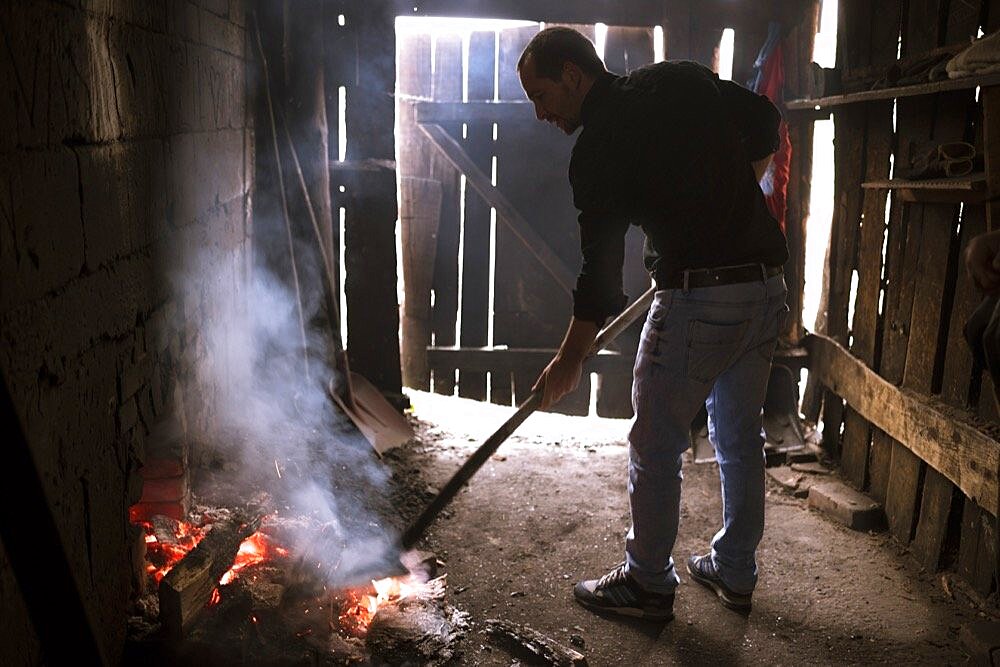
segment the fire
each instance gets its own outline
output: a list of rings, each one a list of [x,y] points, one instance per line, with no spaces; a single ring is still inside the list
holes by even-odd
[[[174,539],[168,542],[161,541],[152,522],[138,521],[146,534],[144,538],[147,548],[147,561],[146,570],[158,585],[165,575],[205,537],[211,524],[199,525],[187,522],[173,522]],[[238,576],[239,571],[248,566],[256,564],[273,557],[274,553],[282,557],[288,556],[287,550],[271,543],[266,535],[258,531],[242,541],[232,567],[220,577],[219,585],[227,585]],[[217,590],[213,595],[212,605],[218,601]]]
[[[273,546],[268,542],[268,538],[259,530],[247,538],[241,543],[233,565],[219,580],[219,585],[227,585],[237,577],[240,570],[248,566],[257,564],[269,558],[269,552],[273,549],[278,555],[287,556],[288,551],[281,547]]]
[[[174,527],[174,539],[170,542],[161,542],[152,523],[147,521],[138,522],[146,534],[144,538],[147,550],[147,560],[146,571],[158,584],[171,568],[199,543],[206,533],[205,527],[185,522],[175,522]]]
[[[372,588],[361,590],[355,590],[348,593],[348,599],[344,609],[339,618],[341,627],[356,634],[363,635],[367,630],[379,608],[386,605],[416,594],[426,585],[410,576],[405,577],[391,577],[372,581]],[[375,595],[369,593],[374,589]]]

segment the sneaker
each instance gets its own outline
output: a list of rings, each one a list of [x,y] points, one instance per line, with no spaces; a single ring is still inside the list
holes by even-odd
[[[668,622],[675,616],[672,611],[674,594],[659,594],[646,591],[627,573],[623,562],[599,579],[588,580],[577,583],[573,591],[575,599],[583,606],[595,611],[603,611],[628,616]]]
[[[729,609],[742,613],[749,613],[752,606],[752,593],[739,593],[731,589],[723,582],[716,569],[710,554],[702,556],[692,555],[687,562],[687,568],[693,579],[704,586],[713,590],[719,598],[722,604]]]

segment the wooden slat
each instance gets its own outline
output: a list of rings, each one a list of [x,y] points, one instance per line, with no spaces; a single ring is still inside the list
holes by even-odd
[[[997,476],[1000,469],[1000,429],[995,425],[986,425],[969,413],[955,408],[911,390],[897,387],[886,381],[830,338],[814,334],[806,337],[805,344],[810,354],[810,373],[816,373],[822,383],[841,396],[863,416],[940,472],[993,515],[997,512]]]
[[[885,218],[885,191],[870,191],[863,194],[862,215],[857,266],[858,278],[852,326],[852,352],[871,368],[877,368],[877,343],[880,325],[879,316],[879,301],[883,260],[882,251],[886,225]],[[853,410],[848,410],[845,415],[841,465],[843,473],[847,480],[859,490],[866,486],[871,432],[870,425]],[[887,103],[874,103],[867,107],[866,178],[875,178],[888,175],[892,141],[892,106]]]
[[[430,178],[430,150],[423,135],[416,126],[416,107],[411,99],[429,98],[432,92],[431,52],[432,42],[430,34],[400,35],[397,47],[397,85],[400,95],[396,97],[399,135],[400,227],[404,298],[401,310],[401,371],[404,386],[425,390],[430,390],[430,370],[426,356],[426,347],[431,343],[431,293],[441,206],[441,183]]]
[[[903,270],[897,277],[896,287],[890,282],[888,289],[890,293],[895,290],[905,295],[898,304],[899,310],[894,313],[889,332],[896,335],[887,341],[881,370],[884,377],[894,382],[931,386],[930,371],[918,371],[919,366],[929,367],[914,355],[934,354],[914,342],[911,334],[914,326],[922,327],[920,320],[926,315],[925,309],[916,307],[921,265],[926,264],[930,250],[925,243],[924,234],[929,225],[925,225],[925,205],[904,204],[901,210],[906,230],[906,244]],[[885,510],[890,531],[897,540],[906,545],[912,539],[917,522],[924,469],[921,461],[903,443],[891,442],[885,497]],[[895,161],[902,169],[916,153],[915,148],[932,139],[937,101],[933,96],[900,100],[897,105],[898,148]],[[909,23],[922,21],[934,23],[937,17],[936,8],[929,14],[918,12],[919,5],[910,5],[907,19]],[[929,42],[910,52],[919,53],[936,45]]]
[[[426,391],[430,389],[430,368],[425,349],[431,342],[431,304],[430,297],[441,207],[441,183],[435,180],[404,176],[400,180],[400,213],[402,264],[405,292],[402,310],[402,374],[404,385]]]
[[[481,346],[486,345],[491,315],[489,311],[491,231],[491,205],[476,193],[467,191],[465,197],[465,211],[462,229],[462,283],[460,344],[464,346]],[[496,32],[480,31],[471,34],[467,62],[467,86],[469,99],[482,100],[493,99],[494,86]],[[466,125],[465,139],[461,144],[472,163],[485,174],[491,173],[493,152],[492,123],[477,120]],[[484,372],[467,371],[459,366],[459,396],[484,401],[487,397],[487,378]]]
[[[529,292],[522,286],[529,283],[546,286],[547,290],[562,295],[560,288],[554,286],[531,256],[527,256],[516,236],[504,225],[499,225],[496,234],[494,301],[494,342],[514,347],[532,344],[525,336],[526,330],[539,335],[541,327],[524,327],[521,314],[528,308],[523,297]],[[516,70],[516,64],[524,47],[538,31],[538,25],[499,30],[498,67],[498,92],[499,104],[513,105],[527,104]],[[517,179],[524,173],[524,163],[512,143],[523,138],[522,128],[529,122],[534,122],[534,113],[529,108],[525,114],[518,114],[516,118],[498,119],[497,180],[514,205],[521,205]],[[491,384],[491,401],[507,405],[514,404],[514,374],[510,373],[499,381],[495,372]],[[558,330],[561,322],[552,328]],[[553,331],[552,338],[559,335]]]
[[[435,150],[431,159],[431,178],[442,183],[442,203],[433,276],[434,304],[432,308],[432,324],[434,339],[437,345],[455,345],[458,301],[458,262],[460,211],[459,175],[455,167]],[[462,41],[459,35],[441,35],[436,38],[432,94],[434,99],[440,101],[460,101],[462,97],[463,66]],[[440,394],[451,395],[454,390],[454,367],[431,365],[433,391]]]
[[[440,126],[432,124],[424,124],[421,128],[445,157],[460,171],[466,176],[468,184],[496,209],[498,216],[517,236],[524,245],[567,293],[571,293],[576,276],[549,246],[497,188],[493,186],[490,180],[475,164],[456,141]]]
[[[857,246],[862,200],[860,186],[865,167],[865,133],[866,117],[864,108],[851,108],[835,115],[835,206],[827,268],[829,273],[826,309],[826,334],[846,341],[848,333],[847,317],[853,271],[857,264]],[[844,410],[839,398],[827,392],[823,400],[823,447],[834,456],[840,456],[840,434]]]
[[[956,228],[958,224],[959,208],[955,205],[929,204],[924,206],[924,224],[921,254],[927,258],[919,270],[916,303],[933,303],[938,306],[923,313],[911,323],[907,370],[904,376],[904,386],[929,393],[938,393],[947,347],[947,327],[950,321],[954,290],[954,276],[958,269]],[[929,572],[938,570],[949,526],[948,521],[955,495],[953,486],[939,471],[928,468],[925,473],[924,484],[914,542],[912,548],[914,556]],[[971,91],[960,91],[938,95],[933,134],[934,142],[941,142],[971,139],[966,110],[975,102]]]

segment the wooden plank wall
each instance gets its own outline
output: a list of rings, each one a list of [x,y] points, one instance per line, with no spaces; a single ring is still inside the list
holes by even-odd
[[[886,190],[861,189],[861,182],[890,178],[890,157],[895,176],[908,167],[911,158],[928,145],[964,139],[982,147],[982,106],[970,90],[844,106],[835,108],[835,209],[828,262],[827,333],[888,381],[972,411],[993,398],[982,393],[982,370],[973,366],[971,355],[961,336],[961,328],[979,299],[960,267],[960,252],[969,238],[985,230],[985,207],[977,204],[915,203],[888,196]],[[996,559],[996,520],[903,445],[875,428],[829,390],[823,400],[824,447],[839,460],[846,479],[884,504],[890,532],[930,571],[954,565],[984,595],[990,592]],[[915,59],[934,48],[965,42],[975,36],[988,7],[969,12],[968,3],[951,3],[946,0],[892,1],[877,4],[859,0],[840,0],[838,63],[848,81],[854,72],[876,73],[895,63],[899,47],[902,59]]]
[[[515,69],[520,52],[538,29],[538,24],[470,35],[464,72],[461,36],[440,34],[431,40],[410,35],[400,42],[400,93],[413,99],[400,102],[400,169],[404,227],[416,219],[415,178],[441,182],[440,222],[427,228],[437,233],[430,289],[406,285],[406,300],[414,300],[414,309],[404,303],[404,356],[417,354],[428,336],[436,347],[476,348],[486,346],[492,317],[493,345],[514,348],[557,348],[571,314],[572,301],[501,220],[493,226],[495,267],[493,309],[489,312],[490,207],[470,188],[460,189],[458,174],[433,151],[428,157],[420,147],[421,141],[408,139],[414,129],[412,103],[417,98],[439,101],[462,101],[462,77],[468,77],[468,101],[494,101],[494,85],[497,101],[525,101]],[[497,188],[572,271],[580,267],[579,232],[566,173],[573,139],[526,114],[524,119],[491,121],[445,122],[441,124],[485,174],[491,175],[494,161]],[[442,366],[455,355],[435,354],[433,363],[402,360],[414,387],[509,405],[524,401],[540,369],[531,364],[510,365],[510,355],[490,371]],[[680,2],[665,19],[666,58],[690,58],[716,66],[719,38],[732,17]],[[622,74],[653,61],[653,28],[608,27],[604,58],[609,69]],[[759,12],[747,14],[736,28],[734,80],[744,82],[767,32],[766,19]],[[631,417],[631,376],[625,372],[600,375],[596,410],[600,416]],[[624,279],[626,294],[636,299],[651,282],[642,264],[642,231],[636,228],[629,231]],[[804,254],[802,226],[807,212],[809,147],[804,147],[792,169],[800,176],[793,192],[799,203],[790,224],[797,225],[792,244],[795,258]],[[786,59],[799,86],[805,58],[810,54],[814,30],[795,32],[793,55]],[[557,408],[570,414],[588,414],[591,391],[589,375]],[[419,257],[409,255],[429,243],[405,229],[404,270],[416,274]],[[628,361],[634,358],[641,323],[623,335],[616,346]],[[791,291],[801,301],[801,261],[790,274]],[[594,25],[572,25],[593,39]],[[795,139],[812,138],[804,128]],[[413,343],[407,340],[410,330],[418,332]],[[434,68],[430,73],[429,53],[433,53]],[[455,334],[460,315],[461,331]]]
[[[337,278],[344,272],[347,313],[347,346],[353,370],[367,377],[390,398],[402,403],[399,346],[399,316],[396,289],[396,171],[392,166],[395,156],[395,135],[384,128],[393,127],[395,110],[392,99],[395,77],[394,15],[383,6],[332,1],[324,4],[323,12],[326,29],[324,82],[331,176],[331,200],[336,222],[340,208],[345,211],[344,238],[334,232],[332,240],[332,256],[337,259],[344,244],[345,266],[336,261]],[[346,107],[344,112],[347,140],[345,163],[337,164],[340,150],[336,131],[340,122],[338,88],[345,87]],[[370,170],[346,167],[374,160],[382,161],[383,169]]]

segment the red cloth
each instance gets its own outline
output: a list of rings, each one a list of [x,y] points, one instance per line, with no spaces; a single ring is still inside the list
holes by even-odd
[[[762,181],[762,186],[769,211],[779,223],[781,230],[785,233],[786,197],[792,151],[787,125],[783,119],[779,127],[779,147]],[[761,76],[758,80],[756,92],[769,98],[780,110],[783,106],[784,69],[783,64],[783,45],[778,43],[761,67]]]

